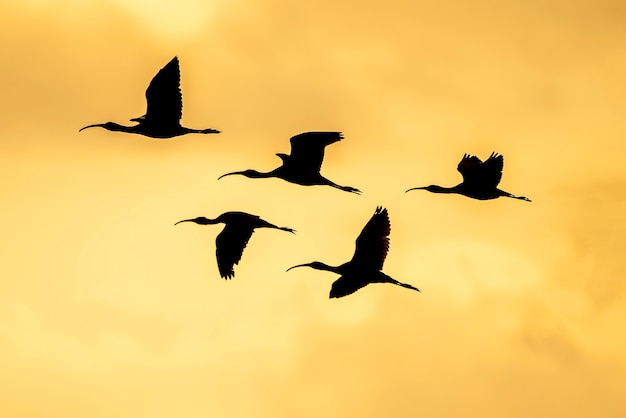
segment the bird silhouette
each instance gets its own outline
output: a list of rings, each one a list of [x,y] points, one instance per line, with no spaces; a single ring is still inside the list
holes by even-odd
[[[407,191],[423,189],[435,193],[454,193],[464,195],[468,197],[480,200],[486,200],[495,199],[502,196],[528,201],[532,201],[528,198],[523,196],[517,196],[497,188],[502,176],[503,162],[503,156],[493,152],[484,163],[478,157],[466,154],[459,163],[457,169],[463,177],[463,182],[453,187],[443,187],[436,185],[431,185],[424,187],[417,187],[409,189]]]
[[[93,127],[100,127],[112,131],[118,131],[138,134],[154,138],[170,138],[190,133],[200,133],[205,134],[221,132],[214,129],[193,129],[181,126],[180,121],[182,114],[182,94],[180,88],[180,73],[178,57],[174,57],[171,61],[160,70],[151,81],[146,91],[147,108],[146,115],[130,120],[138,123],[133,126],[125,126],[112,122],[90,125],[83,127],[79,131]]]
[[[339,141],[344,138],[340,132],[306,132],[290,137],[291,151],[290,155],[279,153],[275,154],[281,158],[283,162],[281,166],[269,172],[259,172],[255,170],[248,170],[228,173],[219,177],[218,180],[226,176],[238,174],[251,178],[268,178],[273,177],[280,178],[289,182],[305,186],[316,185],[326,185],[349,192],[360,194],[361,190],[348,186],[341,186],[324,177],[320,174],[320,170],[324,156],[325,147]]]
[[[243,251],[256,228],[272,228],[294,233],[294,229],[274,225],[262,219],[258,216],[242,212],[226,212],[213,219],[202,217],[178,221],[175,225],[184,222],[192,222],[202,225],[224,223],[225,227],[216,239],[216,254],[218,267],[221,277],[227,279],[234,277],[234,265],[238,264],[242,256]]]
[[[390,283],[418,291],[419,289],[409,284],[402,283],[390,277],[381,271],[384,262],[389,248],[390,223],[387,210],[377,206],[375,213],[363,229],[356,241],[356,248],[353,256],[350,261],[339,266],[330,266],[319,261],[293,266],[286,271],[294,268],[307,266],[319,270],[331,271],[341,276],[331,285],[330,298],[337,298],[349,295],[371,283]]]

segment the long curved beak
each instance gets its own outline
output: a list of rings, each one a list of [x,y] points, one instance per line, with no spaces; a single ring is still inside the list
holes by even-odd
[[[218,179],[218,180],[222,178],[230,175],[241,174],[244,172],[230,172],[232,173],[228,173],[221,175]]]
[[[298,267],[309,266],[309,268],[311,263],[304,263],[306,264],[302,264],[294,266],[293,266],[286,270],[286,272],[290,271],[290,270]]]
[[[94,125],[89,125],[84,127],[80,129],[79,128],[79,132],[85,129],[93,127],[101,127],[104,125],[102,124],[92,124]]]
[[[415,190],[426,189],[426,187],[414,187],[416,188],[412,188],[405,191],[405,193],[410,191]]]
[[[190,222],[194,220],[192,219],[185,219],[187,220],[182,220],[175,223],[174,225],[178,225],[179,223],[186,222]]]

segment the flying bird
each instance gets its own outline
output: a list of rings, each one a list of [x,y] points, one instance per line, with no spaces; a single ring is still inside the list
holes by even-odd
[[[493,152],[487,160],[482,162],[478,157],[466,154],[459,163],[457,169],[463,177],[463,182],[453,187],[443,187],[436,185],[412,188],[406,191],[423,189],[435,193],[454,193],[464,195],[468,197],[480,200],[486,200],[495,199],[502,196],[528,201],[532,201],[528,198],[523,196],[517,196],[497,188],[502,176],[503,162],[503,156]]]
[[[341,186],[322,176],[320,172],[326,146],[339,141],[344,138],[340,132],[306,132],[290,137],[291,151],[289,155],[281,153],[276,154],[283,162],[281,166],[269,172],[259,172],[255,170],[248,170],[228,173],[219,177],[218,180],[226,176],[238,174],[251,178],[268,178],[273,177],[280,178],[289,182],[301,185],[309,186],[314,185],[326,185],[349,192],[360,194],[361,190],[348,186]]]
[[[130,120],[138,123],[133,126],[125,126],[112,122],[90,125],[83,127],[79,131],[93,127],[100,127],[112,131],[118,131],[138,134],[154,138],[170,138],[190,133],[200,133],[205,134],[221,132],[214,129],[193,129],[181,126],[180,121],[182,114],[182,94],[180,88],[180,73],[178,57],[174,57],[170,62],[161,69],[151,81],[146,91],[147,110],[145,115]]]
[[[316,261],[291,267],[287,271],[297,267],[307,266],[319,270],[331,271],[341,276],[331,285],[330,298],[337,298],[349,295],[371,283],[390,283],[414,290],[419,291],[419,289],[409,284],[402,283],[390,277],[381,271],[389,248],[390,223],[387,209],[378,207],[372,217],[363,229],[356,241],[356,248],[353,256],[350,261],[339,266],[330,266],[322,262]]]
[[[226,212],[213,219],[202,217],[178,221],[175,225],[184,222],[193,222],[197,224],[204,225],[224,223],[225,227],[216,239],[216,254],[218,267],[221,277],[225,279],[231,279],[234,275],[234,265],[238,264],[242,256],[243,251],[256,228],[272,228],[294,233],[294,229],[274,225],[262,219],[258,216],[242,212]]]

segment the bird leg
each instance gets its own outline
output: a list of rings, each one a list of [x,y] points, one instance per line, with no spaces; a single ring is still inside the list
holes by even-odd
[[[502,191],[502,195],[506,197],[508,197],[522,200],[530,202],[532,201],[528,198],[523,196],[517,196],[507,192]]]
[[[387,276],[389,280],[388,282],[393,284],[397,285],[410,289],[420,292],[421,291],[417,288],[409,284],[400,282],[394,279]]]
[[[348,186],[340,186],[340,188],[341,190],[357,194],[359,195],[363,193],[358,189]]]
[[[261,228],[263,227],[268,228],[272,228],[282,230],[288,232],[294,233],[295,235],[295,230],[292,229],[287,227],[280,227],[270,223],[264,220],[259,218],[258,220],[259,224],[255,227]]]
[[[393,284],[410,289],[414,290],[419,292],[420,290],[417,288],[409,284],[400,282],[392,278],[386,274],[382,272],[378,272],[378,277],[372,280],[371,282],[374,283],[389,283]]]
[[[335,183],[329,180],[324,178],[325,181],[326,179],[327,184],[335,188],[337,188],[341,190],[353,193],[354,193],[359,195],[363,193],[358,189],[348,186],[342,186]]]
[[[221,133],[221,131],[214,129],[210,128],[204,129],[195,129],[183,127],[181,129],[186,133],[198,133],[202,134]]]

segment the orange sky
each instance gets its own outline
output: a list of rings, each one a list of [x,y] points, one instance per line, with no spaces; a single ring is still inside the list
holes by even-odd
[[[0,414],[4,417],[417,417],[622,417],[626,415],[626,238],[625,112],[626,108],[626,8],[621,1],[420,1],[352,2],[223,1],[179,0],[165,6],[138,0],[5,0],[0,7],[0,78],[2,97],[0,188],[4,210],[0,223]],[[371,285],[344,299],[327,299],[334,274],[306,269],[284,272],[291,265],[317,260],[336,265],[351,259],[355,238],[379,204],[389,208],[392,244],[383,271],[422,290],[420,294],[391,285]],[[159,140],[95,129],[77,133],[82,126],[111,120],[123,124],[145,112],[144,92],[150,80],[175,54],[180,58],[184,126],[221,129],[223,134]],[[249,168],[267,172],[281,163],[274,153],[289,151],[289,136],[308,130],[343,131],[346,140],[328,147],[322,173],[336,182],[362,189],[362,197],[327,187],[301,187],[275,179],[217,178],[222,173]],[[296,236],[268,229],[255,232],[231,281],[219,279],[214,253],[219,226],[174,225],[176,221],[197,216],[215,217],[228,209],[254,213],[275,224],[297,229]],[[476,201],[459,196],[403,191],[428,184],[451,186],[461,180],[455,166],[466,151],[485,159],[493,150],[506,156],[501,189],[533,199],[532,203],[514,200]]]

